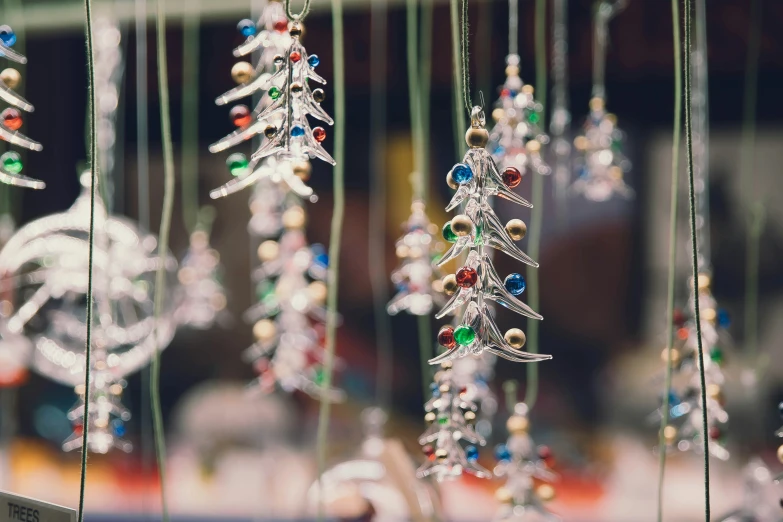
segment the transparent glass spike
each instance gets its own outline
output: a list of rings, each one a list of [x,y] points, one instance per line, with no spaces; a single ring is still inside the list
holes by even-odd
[[[23,55],[17,52],[10,47],[0,42],[0,56],[7,58],[12,61],[22,64],[27,64],[27,58]]]
[[[17,131],[10,131],[0,125],[0,139],[15,145],[34,151],[40,151],[44,149],[41,144],[29,138]]]
[[[27,112],[34,112],[34,106],[24,98],[8,87],[4,83],[0,82],[0,98],[7,103]]]
[[[247,126],[237,130],[209,146],[209,151],[213,153],[221,152],[251,139],[258,134],[262,134],[267,122],[261,120],[257,120]]]
[[[0,182],[11,185],[34,189],[44,189],[46,185],[45,182],[16,173],[11,173],[4,169],[0,168]]]

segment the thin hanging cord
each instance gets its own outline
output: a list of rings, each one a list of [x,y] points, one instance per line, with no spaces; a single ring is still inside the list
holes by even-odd
[[[424,181],[420,185],[422,201],[429,202],[429,171],[430,165],[429,161],[430,97],[433,18],[433,0],[421,0],[422,7],[421,12],[420,35],[420,50],[419,61],[420,65],[419,84],[421,94],[420,103],[421,131],[422,136],[421,161],[423,168],[422,177]]]
[[[310,4],[311,0],[305,0],[302,10],[298,14],[294,14],[291,9],[291,0],[285,0],[285,9],[287,17],[291,21],[303,21],[309,13],[310,9]]]
[[[540,127],[545,128],[547,88],[546,37],[546,0],[536,0],[535,13],[536,93],[539,101],[545,109],[541,115]],[[529,252],[533,259],[539,259],[540,249],[544,199],[543,194],[544,177],[536,173],[532,173],[532,198],[534,205],[531,214],[531,231],[529,245]],[[529,410],[533,408],[537,400],[539,382],[538,363],[531,363],[527,365],[527,379],[525,397],[525,402]],[[529,304],[535,311],[539,308],[540,300],[540,293],[538,269],[531,269],[528,274]],[[531,353],[539,353],[539,320],[528,320],[528,336],[527,351]]]
[[[156,31],[158,78],[164,175],[164,194],[160,228],[158,253],[160,261],[155,280],[154,309],[154,320],[156,345],[158,340],[158,323],[165,293],[166,263],[168,257],[169,239],[174,202],[175,179],[170,117],[169,96],[165,34],[166,25],[165,0],[157,0]],[[156,346],[153,354],[150,382],[150,390],[156,453],[161,492],[162,516],[164,522],[168,522],[169,518],[165,489],[166,471],[166,453],[164,427],[160,397],[160,347]]]
[[[331,0],[332,8],[335,102],[335,134],[334,157],[336,161],[333,180],[334,204],[330,235],[328,281],[326,338],[323,388],[327,389],[331,386],[336,342],[340,250],[344,216],[345,197],[344,191],[345,147],[345,90],[343,13],[342,0]],[[324,519],[323,473],[325,472],[331,402],[321,399],[317,432],[317,454],[319,485],[320,489],[318,515],[319,521]]]
[[[393,354],[391,342],[391,327],[386,305],[389,298],[386,265],[386,210],[387,206],[385,185],[386,173],[386,130],[387,37],[388,13],[387,0],[372,0],[371,9],[370,74],[372,91],[370,113],[370,131],[371,157],[369,229],[369,261],[376,333],[376,342],[378,352],[376,374],[376,399],[378,406],[387,411],[391,405],[393,370]]]
[[[508,35],[509,45],[509,55],[518,55],[518,0],[509,0],[509,31]]]
[[[183,22],[183,50],[182,135],[182,155],[181,159],[182,179],[182,207],[183,221],[188,232],[192,233],[199,224],[198,163],[198,143],[199,105],[198,100],[200,40],[199,36],[200,20],[200,0],[189,0]]]
[[[678,0],[672,0],[671,5],[672,16],[674,59],[674,122],[673,126],[671,198],[670,205],[669,250],[669,260],[667,286],[667,309],[666,313],[667,329],[666,340],[667,344],[665,376],[661,422],[659,434],[659,460],[657,521],[662,522],[663,518],[664,495],[663,490],[665,476],[666,456],[666,440],[664,433],[669,421],[670,399],[670,393],[672,377],[672,352],[674,337],[674,325],[673,321],[675,298],[677,228],[679,191],[679,153],[681,138],[682,93],[681,45],[679,24],[680,18]]]
[[[80,475],[78,518],[79,522],[84,522],[84,513],[87,459],[89,449],[88,442],[90,398],[93,304],[93,277],[96,192],[99,164],[97,156],[97,141],[95,79],[95,62],[93,40],[92,0],[85,0],[86,28],[86,47],[88,67],[88,79],[90,136],[89,161],[91,175],[90,198],[89,246],[88,257],[88,276],[86,314],[86,327],[84,397],[84,402]]]
[[[759,239],[763,222],[764,207],[759,203],[754,203],[756,197],[753,191],[755,174],[754,155],[756,132],[756,120],[758,85],[758,68],[762,19],[762,0],[751,0],[750,11],[751,15],[744,91],[744,110],[740,157],[740,183],[743,205],[749,212],[747,224],[748,228],[746,252],[745,299],[745,314],[744,321],[746,333],[746,348],[752,360],[758,361],[758,279]]]
[[[461,0],[461,15],[460,26],[461,30],[460,43],[461,66],[463,103],[468,113],[470,113],[473,106],[470,93],[469,54],[469,32],[468,9],[468,0]]]
[[[702,439],[704,450],[705,521],[710,522],[710,508],[709,441],[705,375],[702,333],[700,316],[698,282],[698,274],[699,270],[698,259],[695,186],[694,179],[693,144],[691,57],[692,9],[691,0],[685,0],[684,7],[684,26],[685,41],[684,48],[686,145],[689,191],[689,205],[692,257],[692,273],[694,289],[694,318],[696,330],[702,411]]]
[[[463,89],[461,67],[462,69],[461,49],[459,0],[450,0],[450,15],[453,57],[454,75],[454,87],[452,92],[452,96],[454,105],[453,110],[454,125],[455,155],[461,158],[466,147],[463,138],[463,134],[466,130],[466,115],[462,108],[462,103]]]

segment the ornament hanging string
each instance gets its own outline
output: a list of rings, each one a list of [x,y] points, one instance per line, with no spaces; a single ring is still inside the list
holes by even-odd
[[[158,339],[158,325],[165,292],[166,261],[168,256],[169,238],[174,202],[175,179],[170,117],[167,59],[165,36],[166,20],[164,0],[157,0],[156,36],[158,65],[158,82],[160,105],[161,128],[164,168],[164,194],[159,236],[159,244],[158,253],[160,261],[155,280],[154,305],[154,337],[157,345]],[[166,498],[166,455],[165,438],[160,396],[160,347],[156,346],[153,355],[150,380],[150,387],[153,427],[160,485],[163,521],[168,522],[169,516]]]
[[[460,0],[461,12],[460,29],[461,27],[460,42],[461,71],[462,79],[462,87],[463,103],[468,113],[472,110],[472,103],[470,91],[469,56],[469,34],[468,11],[468,0]]]
[[[509,46],[509,55],[518,55],[518,0],[509,0],[509,30],[508,34]]]
[[[199,219],[198,168],[199,88],[198,90],[200,42],[199,34],[200,20],[200,0],[189,0],[183,22],[183,47],[182,138],[181,174],[182,178],[182,215],[186,230],[190,233],[194,232],[198,226],[203,226]]]
[[[684,37],[685,113],[686,149],[689,192],[689,206],[692,258],[692,283],[694,287],[694,318],[696,331],[702,412],[702,442],[704,446],[704,474],[705,518],[706,522],[710,522],[710,508],[709,441],[704,358],[698,285],[698,273],[699,269],[697,235],[695,186],[694,177],[693,144],[692,99],[691,43],[692,23],[692,9],[691,0],[685,0],[684,7]]]
[[[344,217],[345,199],[344,179],[345,163],[345,91],[343,13],[342,0],[331,0],[332,10],[335,97],[335,135],[334,156],[335,162],[333,184],[334,200],[330,234],[329,254],[326,336],[323,389],[328,390],[331,386],[334,363],[336,343],[340,250]],[[322,477],[326,466],[326,460],[331,402],[321,398],[317,431],[317,459],[319,482],[318,521],[324,520],[324,494]]]
[[[667,283],[667,303],[666,318],[667,324],[664,390],[661,420],[659,435],[659,466],[657,503],[657,522],[663,522],[664,495],[663,490],[665,476],[666,456],[666,442],[664,431],[669,422],[670,404],[670,391],[672,380],[672,353],[674,338],[674,317],[677,241],[677,229],[679,194],[679,153],[681,138],[682,94],[682,83],[680,26],[679,0],[671,0],[674,56],[674,114],[672,156],[672,171],[670,213],[669,244],[669,261]]]
[[[466,127],[466,115],[462,108],[463,88],[463,81],[461,69],[463,68],[463,61],[461,55],[461,37],[459,0],[450,0],[450,16],[454,71],[452,96],[453,100],[453,125],[455,149],[456,156],[461,157],[465,149],[465,145],[463,137]]]
[[[547,87],[546,40],[546,0],[536,0],[535,9],[535,46],[536,92],[539,102],[546,108]],[[539,259],[541,234],[543,217],[543,193],[544,177],[540,175],[533,175],[532,184],[532,201],[535,202],[531,214],[531,231],[529,245],[529,251],[532,259]],[[527,379],[525,397],[525,403],[530,411],[537,401],[539,381],[538,363],[530,363],[526,367]],[[537,269],[531,269],[528,274],[529,305],[535,310],[539,309],[540,296],[539,275]],[[532,353],[539,353],[539,320],[528,320],[528,335],[527,352]],[[541,113],[540,125],[544,129],[546,110]]]
[[[371,0],[371,30],[370,53],[371,74],[370,141],[372,147],[370,175],[369,248],[370,279],[376,330],[376,341],[378,353],[376,372],[376,401],[379,407],[387,411],[390,407],[393,375],[393,352],[391,342],[391,327],[389,317],[386,311],[388,296],[385,261],[386,245],[385,237],[387,204],[385,187],[386,131],[386,111],[387,93],[386,89],[388,8],[386,0]]]
[[[99,163],[97,156],[97,114],[95,87],[95,63],[93,39],[94,33],[93,28],[92,5],[91,0],[85,0],[86,36],[86,46],[88,69],[88,82],[90,143],[88,163],[90,167],[91,176],[90,197],[89,244],[88,257],[88,274],[86,314],[85,375],[84,417],[85,421],[83,425],[82,438],[78,515],[79,522],[84,522],[84,510],[86,487],[86,478],[87,458],[89,449],[88,442],[90,398],[91,354],[93,311],[93,267],[94,263],[96,187],[98,176]]]
[[[302,22],[309,13],[310,9],[311,0],[305,0],[302,9],[298,14],[294,14],[291,9],[291,0],[285,0],[285,9],[287,17],[291,21],[297,21]]]

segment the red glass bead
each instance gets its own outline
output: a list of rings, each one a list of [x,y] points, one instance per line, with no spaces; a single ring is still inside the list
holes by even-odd
[[[445,326],[440,329],[438,336],[438,343],[442,346],[449,349],[456,347],[456,342],[454,338],[454,329],[450,326]]]
[[[81,435],[83,432],[83,425],[81,424],[75,424],[73,428],[74,433],[77,435]]]
[[[274,23],[273,27],[275,31],[280,32],[285,32],[288,28],[288,24],[287,20],[282,19],[284,20],[279,20]]]
[[[714,426],[713,426],[709,428],[709,435],[710,439],[715,440],[719,439],[722,435],[721,431],[718,427]]]
[[[468,267],[462,267],[457,271],[456,276],[458,286],[465,288],[469,288],[474,286],[477,282],[478,276],[477,272],[474,268]]]
[[[552,451],[547,445],[542,445],[537,448],[537,452],[540,459],[545,461],[548,465],[553,457]]]
[[[467,388],[466,386],[462,386],[459,391],[459,395],[462,396],[467,393]]]
[[[434,456],[434,449],[432,445],[428,444],[422,447],[422,451],[426,457]]]
[[[313,136],[316,141],[319,142],[323,142],[326,138],[326,131],[321,127],[315,127],[312,131]]]
[[[502,174],[502,179],[504,184],[509,188],[513,188],[517,187],[520,183],[522,178],[521,172],[517,169],[513,167],[507,167]]]
[[[510,94],[510,90],[505,88],[501,90],[500,95],[502,97],[508,97]]]
[[[290,53],[289,57],[291,61],[291,62],[295,63],[301,60],[301,55],[299,52],[295,51]]]
[[[0,113],[0,118],[2,118],[2,122],[3,126],[10,130],[15,131],[21,128],[23,121],[19,112],[19,111],[13,108],[8,108]]]
[[[251,122],[251,114],[247,106],[243,105],[237,105],[231,109],[229,115],[231,120],[235,126],[239,127],[243,127],[247,125]]]
[[[679,328],[677,332],[677,337],[681,340],[687,340],[689,334],[688,329],[683,327],[684,328]]]
[[[675,326],[681,327],[684,325],[685,321],[685,316],[681,309],[675,309],[673,313],[673,317],[672,319]]]

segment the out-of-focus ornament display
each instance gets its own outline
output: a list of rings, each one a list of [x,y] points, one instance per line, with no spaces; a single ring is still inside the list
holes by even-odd
[[[704,448],[702,433],[702,406],[696,326],[693,316],[693,292],[698,292],[699,296],[707,403],[708,431],[708,447],[711,455],[722,460],[729,459],[729,453],[724,446],[725,431],[729,416],[724,408],[725,400],[723,393],[724,375],[721,367],[726,360],[721,341],[721,331],[729,326],[730,318],[724,310],[719,309],[710,289],[711,279],[707,273],[699,274],[695,290],[691,284],[692,293],[689,303],[690,315],[677,310],[673,319],[676,329],[676,341],[671,353],[673,384],[669,394],[669,425],[664,428],[664,437],[670,450],[703,452]],[[663,357],[667,357],[668,350],[664,350]]]
[[[299,390],[315,397],[336,401],[343,400],[343,392],[335,388],[322,388],[324,354],[322,325],[325,320],[326,282],[328,259],[322,247],[308,245],[305,234],[306,216],[301,199],[295,194],[280,187],[268,187],[260,183],[250,204],[252,215],[249,231],[261,241],[256,252],[261,265],[252,272],[258,302],[245,312],[244,319],[252,325],[256,341],[245,353],[245,358],[252,363],[259,375],[256,389],[266,392],[272,391],[278,386],[288,392]],[[267,198],[271,194],[276,195],[279,199]]]
[[[426,461],[417,471],[418,478],[432,476],[438,481],[460,477],[464,472],[483,478],[491,478],[491,473],[478,464],[478,449],[476,445],[486,445],[486,440],[474,430],[477,407],[469,395],[470,390],[466,387],[459,387],[454,380],[453,364],[445,361],[435,376],[432,388],[432,396],[425,405],[425,419],[430,425],[419,439]],[[462,441],[469,444],[463,448]]]
[[[402,311],[415,315],[429,315],[435,303],[442,306],[445,302],[442,297],[439,272],[431,263],[442,249],[442,243],[436,240],[437,228],[427,217],[424,203],[416,200],[411,207],[411,214],[404,226],[406,233],[395,243],[395,252],[401,264],[391,273],[391,279],[398,291],[387,305],[388,314],[395,315]]]
[[[104,17],[97,17],[94,27],[95,55],[95,92],[97,108],[96,112],[97,120],[97,145],[99,152],[98,157],[101,175],[104,180],[112,180],[115,163],[115,146],[117,142],[117,117],[125,66],[123,52],[121,44],[122,38],[120,27],[116,20]]]
[[[555,522],[561,519],[548,511],[544,503],[554,498],[555,491],[551,484],[558,476],[550,469],[551,451],[546,446],[536,446],[529,433],[528,408],[524,403],[515,404],[513,415],[509,417],[506,425],[509,435],[507,442],[498,445],[495,449],[497,464],[493,471],[496,476],[505,478],[505,484],[496,491],[496,498],[501,503],[501,507],[493,520],[497,522],[521,522],[546,521]]]
[[[572,190],[593,201],[599,202],[609,200],[615,195],[627,198],[634,197],[634,191],[625,183],[624,176],[631,168],[631,163],[623,154],[624,133],[617,127],[617,119],[615,115],[606,112],[605,68],[608,39],[608,22],[627,6],[627,0],[603,0],[598,4],[594,20],[593,97],[590,101],[590,111],[586,119],[582,133],[573,142],[578,155],[577,162],[577,178],[572,186]]]
[[[89,393],[90,403],[88,418],[86,420],[84,414],[86,397],[84,384],[79,384],[74,388],[78,398],[77,402],[68,413],[68,419],[73,423],[73,432],[63,443],[62,447],[66,451],[82,448],[84,424],[88,422],[88,448],[90,452],[104,454],[113,448],[129,453],[132,449],[132,444],[123,438],[126,431],[125,424],[131,417],[130,411],[121,404],[121,394],[126,384],[123,379],[116,379],[104,372],[98,372],[95,376]]]
[[[308,492],[308,505],[311,512],[316,514],[319,501],[319,493],[323,490],[323,502],[328,518],[336,520],[391,521],[408,520],[415,522],[426,522],[443,519],[439,498],[432,487],[425,482],[408,480],[413,471],[412,461],[398,440],[384,438],[383,430],[387,414],[378,408],[371,408],[361,413],[365,434],[358,453],[353,459],[339,463],[327,470]]]
[[[506,59],[506,80],[500,91],[500,96],[492,113],[492,118],[496,123],[490,132],[488,149],[499,166],[504,169],[503,178],[512,189],[519,184],[522,176],[528,172],[548,174],[552,171],[541,158],[541,147],[549,142],[549,138],[539,125],[542,117],[543,106],[533,98],[534,89],[532,85],[524,84],[519,75],[520,58],[518,54],[509,54]]]
[[[209,232],[204,228],[197,228],[190,236],[189,247],[180,265],[178,275],[180,296],[175,317],[177,322],[197,329],[209,329],[221,315],[225,313],[227,303],[226,292],[221,282],[222,268],[218,251],[210,247],[209,238]]]
[[[483,109],[474,106],[471,115],[471,125],[466,134],[466,141],[470,147],[462,162],[454,166],[447,176],[447,182],[457,184],[456,192],[445,210],[450,211],[464,203],[463,212],[444,225],[443,236],[452,245],[439,262],[441,266],[468,250],[467,261],[455,274],[446,276],[443,281],[444,292],[454,294],[435,317],[441,318],[463,307],[465,311],[457,327],[445,326],[439,331],[438,342],[447,351],[429,361],[434,364],[472,354],[478,355],[486,351],[512,361],[529,362],[547,360],[552,356],[524,352],[525,335],[522,331],[514,328],[502,334],[496,324],[487,301],[493,301],[525,317],[541,320],[541,316],[516,298],[524,291],[524,280],[520,274],[512,274],[503,279],[497,273],[485,247],[489,246],[535,268],[539,265],[516,246],[513,237],[520,237],[526,228],[513,219],[504,227],[490,205],[489,196],[498,196],[524,206],[533,206],[510,189],[513,184],[505,182],[489,152],[485,149],[489,136],[486,130]]]
[[[77,387],[84,384],[85,347],[87,326],[85,301],[87,292],[90,212],[90,172],[81,175],[83,191],[69,210],[41,218],[21,227],[0,252],[0,273],[5,274],[0,283],[13,287],[10,299],[3,302],[2,339],[9,340],[21,335],[27,336],[33,343],[32,367],[39,373],[60,383]],[[95,193],[94,302],[96,320],[93,326],[92,370],[94,377],[91,399],[100,402],[94,411],[98,420],[103,398],[119,401],[122,378],[146,365],[156,349],[164,349],[174,335],[173,299],[166,300],[157,323],[153,315],[153,296],[155,272],[163,261],[157,255],[157,239],[152,235],[141,231],[127,219],[108,215],[99,191]],[[94,451],[116,446],[96,430]],[[171,277],[176,269],[176,261],[169,257],[165,265]],[[78,420],[78,408],[71,418]],[[123,443],[117,443],[124,449],[130,448]],[[77,447],[68,443],[66,449]]]
[[[739,508],[717,519],[721,522],[779,522],[782,504],[779,500],[776,491],[775,482],[769,469],[759,458],[753,458],[745,467],[742,472],[743,480],[743,488],[742,501]]]
[[[3,110],[0,114],[0,139],[14,145],[34,151],[42,151],[42,145],[26,136],[19,131],[23,124],[23,117],[19,111],[34,112],[34,106],[13,90],[21,80],[21,75],[15,68],[6,68],[0,74],[0,99],[12,106]],[[39,189],[45,188],[44,182],[21,174],[23,164],[21,156],[16,151],[6,151],[0,158],[0,182],[7,184],[26,188]],[[12,49],[16,41],[16,35],[11,27],[4,25],[0,27],[0,56],[20,64],[27,64],[26,57]]]

